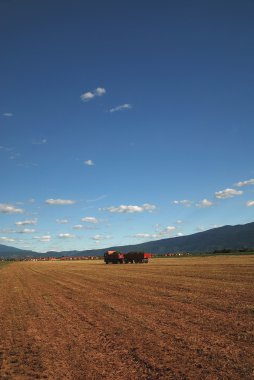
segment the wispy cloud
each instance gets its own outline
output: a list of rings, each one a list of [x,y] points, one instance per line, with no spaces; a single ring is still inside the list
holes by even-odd
[[[11,160],[15,160],[21,157],[21,154],[15,150],[16,149],[12,147],[8,147],[0,145],[0,152],[3,152],[1,153],[8,155],[6,154],[10,155],[7,157]]]
[[[98,219],[94,217],[85,217],[81,218],[81,221],[84,222],[96,224],[99,223]]]
[[[15,223],[17,226],[30,225],[36,225],[37,223],[37,219],[33,219],[31,220],[27,220],[15,222]]]
[[[208,200],[209,199],[203,199],[203,200],[197,203],[196,206],[199,208],[207,208],[213,206],[214,204],[213,202]]]
[[[254,179],[249,179],[251,180],[241,181],[237,183],[236,182],[236,186],[241,187],[250,185],[254,185]]]
[[[244,192],[240,190],[230,189],[232,188],[228,188],[221,191],[215,192],[215,197],[219,199],[224,199],[231,198],[238,195],[242,195],[243,193]]]
[[[8,214],[23,213],[24,211],[23,209],[19,208],[16,207],[16,206],[9,204],[0,204],[0,213]]]
[[[217,224],[213,224],[209,226],[212,228],[218,228],[222,226],[223,225]]]
[[[31,229],[25,228],[26,229],[16,231],[17,233],[24,234],[28,234],[36,232],[35,231],[35,229]]]
[[[89,160],[84,161],[84,164],[88,166],[94,166],[95,164],[91,159],[87,159]]]
[[[101,96],[105,94],[106,93],[106,89],[101,87],[99,87],[95,89],[96,90],[86,92],[81,95],[80,97],[83,102],[87,102],[98,96]]]
[[[249,200],[251,201],[247,201],[246,205],[248,206],[246,207],[250,207],[254,206],[254,200]]]
[[[130,104],[125,103],[127,104],[123,104],[110,109],[109,112],[112,113],[120,111],[127,110],[132,108],[132,105]]]
[[[174,226],[168,226],[159,233],[163,235],[171,233],[176,230],[176,227]]]
[[[13,115],[13,113],[5,112],[7,113],[3,113],[3,116],[6,117],[12,117]]]
[[[71,238],[75,238],[76,236],[72,234],[68,233],[61,233],[57,236],[59,236],[59,238],[65,238],[63,239],[68,238],[66,239]]]
[[[41,235],[43,236],[37,236],[32,238],[38,240],[41,242],[50,242],[52,238],[51,235]]]
[[[142,233],[138,233],[134,235],[134,237],[139,239],[140,237],[140,239],[151,238],[156,238],[157,236],[157,234]]]
[[[11,234],[16,233],[16,230],[12,229],[0,229],[0,233]]]
[[[14,160],[19,158],[21,155],[20,153],[13,153],[9,158],[10,160]]]
[[[82,229],[85,227],[83,225],[79,224],[75,225],[71,228],[78,230]]]
[[[90,199],[86,200],[87,203],[100,201],[101,200],[107,197],[107,195],[102,195],[94,199]]]
[[[25,169],[28,169],[32,167],[36,167],[39,165],[36,163],[18,163],[17,166]]]
[[[174,226],[168,226],[166,227],[160,231],[158,231],[155,233],[138,233],[134,235],[135,238],[142,239],[159,239],[172,236],[172,234],[176,231],[176,227]]]
[[[72,229],[79,230],[95,230],[99,228],[95,227],[95,224],[85,225],[81,224],[77,224],[73,226]]]
[[[6,152],[10,152],[14,150],[13,148],[2,146],[0,146],[0,151]]]
[[[104,235],[98,234],[90,238],[93,240],[97,241],[101,241],[106,240],[111,238],[112,237],[108,235]]]
[[[67,219],[56,219],[56,222],[59,224],[65,224],[69,223],[69,220]]]
[[[134,205],[127,205],[113,206],[105,208],[101,208],[98,210],[103,211],[107,211],[111,213],[139,213],[147,211],[150,212],[154,211],[156,208],[156,206],[155,205],[147,204],[143,204],[142,206]]]
[[[59,199],[48,199],[44,202],[51,205],[68,205],[75,204],[76,202],[75,200],[71,200]]]
[[[47,143],[47,139],[42,139],[40,140],[35,140],[31,143],[34,145],[42,145]]]
[[[0,237],[0,241],[6,243],[10,243],[15,242],[15,239],[7,237]]]
[[[190,207],[192,205],[193,201],[188,200],[184,199],[185,200],[175,200],[171,203],[177,205],[182,205],[186,207]]]

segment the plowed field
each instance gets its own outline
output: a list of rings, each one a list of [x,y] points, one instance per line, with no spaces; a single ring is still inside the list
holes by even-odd
[[[229,257],[154,259],[149,264],[107,265],[100,261],[80,262],[18,262],[0,268],[0,379],[52,379],[93,380],[107,379],[136,380],[171,379],[216,380],[253,379],[253,334],[254,302],[253,298],[254,256]]]

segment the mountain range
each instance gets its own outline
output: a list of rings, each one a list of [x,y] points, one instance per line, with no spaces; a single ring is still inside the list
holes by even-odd
[[[0,257],[5,258],[44,257],[55,256],[53,257],[70,256],[97,256],[101,255],[107,250],[118,250],[122,252],[135,251],[140,251],[149,252],[155,254],[160,254],[180,252],[199,253],[199,252],[208,253],[217,250],[229,249],[231,250],[254,249],[254,222],[246,224],[233,226],[228,225],[189,235],[163,239],[132,245],[109,247],[94,250],[70,251],[65,251],[59,252],[51,251],[42,254],[37,252],[24,250],[4,245],[0,245]]]

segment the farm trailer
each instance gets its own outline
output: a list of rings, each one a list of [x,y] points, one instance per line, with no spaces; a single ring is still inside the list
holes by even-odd
[[[108,251],[104,253],[104,261],[106,264],[113,263],[111,264],[116,264],[120,263],[121,264],[126,263],[124,264],[133,263],[148,263],[149,258],[151,258],[153,254],[141,252],[134,252],[122,253],[118,251]]]

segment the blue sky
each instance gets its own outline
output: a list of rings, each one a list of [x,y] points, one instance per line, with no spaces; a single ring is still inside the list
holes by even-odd
[[[242,224],[254,221],[254,158],[253,149],[254,133],[253,122],[254,98],[253,1],[186,1],[182,0],[162,1],[57,1],[12,0],[0,2],[1,59],[0,64],[0,159],[1,171],[0,202],[0,243],[39,251],[100,248],[115,245],[131,244],[157,239],[184,235],[227,224]]]

